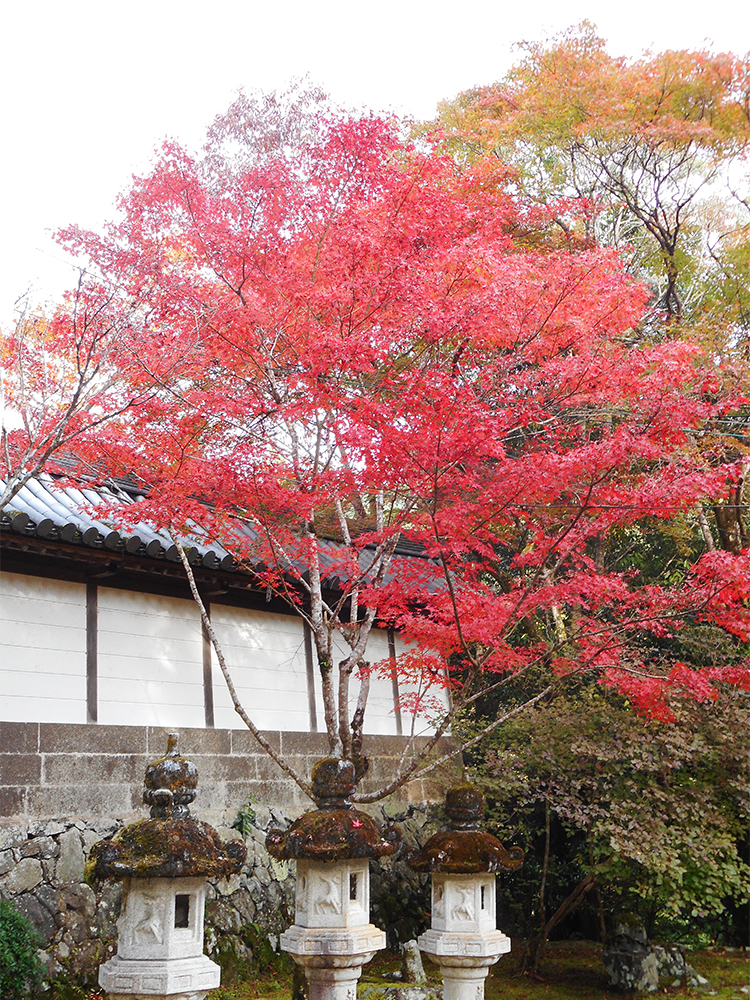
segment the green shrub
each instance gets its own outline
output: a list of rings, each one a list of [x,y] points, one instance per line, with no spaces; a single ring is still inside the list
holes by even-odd
[[[42,983],[42,967],[37,954],[39,943],[38,936],[28,920],[7,901],[0,899],[0,996],[5,1000],[21,1000],[32,995],[34,989]]]

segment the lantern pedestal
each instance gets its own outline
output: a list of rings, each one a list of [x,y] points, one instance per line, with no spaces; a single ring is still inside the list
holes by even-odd
[[[511,940],[496,928],[496,882],[494,873],[501,869],[515,870],[523,861],[523,852],[514,847],[509,853],[494,836],[480,829],[483,801],[481,793],[468,782],[449,790],[446,797],[446,810],[449,820],[448,828],[434,835],[408,863],[415,871],[432,873],[432,927],[418,938],[419,949],[439,966],[444,986],[444,1000],[484,1000],[484,984],[490,966],[511,949]]]
[[[312,794],[318,808],[299,817],[287,831],[269,830],[265,844],[270,854],[279,860],[295,860],[297,864],[295,923],[280,938],[281,947],[304,969],[309,986],[309,1000],[356,1000],[356,987],[363,965],[386,945],[386,934],[369,922],[369,859],[392,855],[400,843],[400,833],[392,827],[382,832],[371,817],[352,808],[350,797],[356,787],[356,773],[353,761],[327,758],[315,763],[312,772]]]

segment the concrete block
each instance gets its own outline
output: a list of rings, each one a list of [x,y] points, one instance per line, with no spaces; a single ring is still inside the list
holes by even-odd
[[[32,815],[56,818],[86,815],[96,818],[110,816],[122,819],[129,818],[143,809],[140,803],[140,792],[135,796],[131,785],[98,785],[86,783],[82,786],[74,785],[65,785],[47,786],[29,789],[28,794],[28,810]]]
[[[244,757],[227,755],[189,755],[191,759],[198,769],[198,796],[201,796],[201,791],[205,784],[216,781],[241,781],[252,780],[256,778],[256,768],[254,759],[249,761]]]
[[[27,795],[25,787],[0,787],[0,817],[7,817],[25,814],[27,810]]]
[[[0,785],[5,786],[39,784],[41,779],[41,759],[38,754],[0,753]]]
[[[223,755],[231,753],[231,731],[222,729],[204,729],[175,727],[180,735],[179,747],[181,754],[194,761],[197,755]],[[165,753],[167,742],[167,734],[175,729],[158,726],[149,726],[147,730],[147,748],[150,760],[155,759]]]
[[[47,784],[71,784],[90,781],[96,784],[111,783],[115,784],[126,783],[142,784],[145,768],[149,762],[148,755],[122,754],[52,754],[46,753],[41,756],[43,780]]]
[[[233,730],[229,731],[231,736],[231,754],[247,755],[265,754],[260,745],[250,731],[246,730]],[[264,731],[263,735],[266,739],[276,750],[280,750],[281,740],[281,733],[277,732]]]
[[[310,757],[316,760],[329,755],[327,736],[323,733],[295,732],[283,732],[280,734],[282,752],[286,758],[295,757]]]
[[[104,726],[68,724],[40,723],[39,748],[42,753],[111,754],[144,754],[148,752],[147,733],[146,727],[136,726]],[[164,740],[164,750],[167,744]]]
[[[39,746],[39,723],[33,723],[0,721],[0,751],[4,753],[36,753]]]

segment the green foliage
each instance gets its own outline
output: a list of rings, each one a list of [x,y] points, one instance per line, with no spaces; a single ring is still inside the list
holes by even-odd
[[[254,807],[258,802],[257,796],[251,795],[249,799],[240,806],[237,817],[232,825],[232,829],[236,829],[242,834],[243,838],[247,838],[250,834],[256,818],[256,811]]]
[[[9,901],[0,900],[0,996],[5,1000],[20,1000],[33,995],[33,991],[42,984],[42,968],[37,953],[39,942],[35,931],[27,919],[15,909]]]
[[[540,907],[545,904],[547,918],[588,871],[595,875],[605,906],[610,910],[636,910],[654,933],[684,939],[689,928],[711,920],[716,936],[732,943],[740,934],[734,914],[750,894],[750,871],[742,847],[750,821],[750,759],[746,737],[750,723],[750,702],[746,693],[722,691],[716,703],[672,702],[673,724],[639,718],[622,699],[591,688],[532,711],[512,723],[487,747],[485,760],[476,764],[491,805],[491,824],[503,841],[518,843],[528,851],[522,871],[504,879],[506,907],[523,934],[538,924]],[[544,809],[547,803],[551,810],[550,853],[544,901],[539,898],[545,843]]]

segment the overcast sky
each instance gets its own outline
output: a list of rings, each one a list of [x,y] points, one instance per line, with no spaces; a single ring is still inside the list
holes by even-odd
[[[0,224],[0,321],[9,319],[14,300],[32,285],[40,295],[57,296],[74,276],[46,232],[73,221],[94,228],[113,215],[113,200],[134,172],[144,169],[163,137],[174,136],[196,147],[213,116],[227,108],[238,88],[273,90],[306,73],[339,103],[394,111],[421,118],[432,117],[438,102],[474,85],[494,82],[512,64],[516,42],[550,36],[585,18],[596,24],[613,54],[636,56],[646,49],[703,48],[741,52],[750,50],[750,2],[722,0],[715,4],[648,0],[603,3],[596,0],[474,0],[470,3],[417,0],[382,0],[371,5],[340,0],[290,0],[277,3],[230,0],[0,0],[0,122],[2,129]]]

